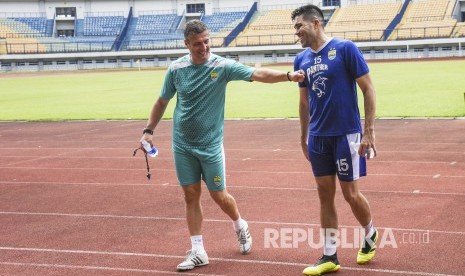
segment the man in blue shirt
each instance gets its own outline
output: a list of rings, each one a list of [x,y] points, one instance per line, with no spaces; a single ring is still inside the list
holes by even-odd
[[[173,151],[177,177],[185,196],[187,222],[191,238],[192,249],[188,253],[186,259],[178,265],[177,269],[183,271],[208,264],[208,257],[203,245],[203,238],[201,234],[203,217],[200,203],[201,189],[201,179],[205,181],[211,197],[231,219],[238,239],[241,253],[246,254],[250,252],[252,244],[252,240],[247,222],[241,218],[235,200],[226,190],[226,182],[225,161],[223,145],[223,138],[225,95],[227,82],[236,80],[255,81],[270,83],[289,81],[301,82],[304,78],[303,72],[284,72],[263,68],[252,68],[235,61],[223,58],[210,52],[210,39],[207,26],[199,20],[193,20],[186,24],[186,28],[184,32],[185,44],[189,50],[189,54],[182,57],[172,63],[168,69],[160,96],[153,106],[142,140],[148,141],[152,146],[152,137],[153,131],[161,119],[170,99],[177,95],[177,100],[173,118]]]
[[[366,160],[376,155],[374,126],[375,114],[375,92],[367,64],[358,48],[350,41],[329,37],[325,34],[323,12],[315,5],[306,5],[294,10],[291,17],[298,37],[305,50],[297,55],[294,62],[294,69],[305,71],[305,80],[299,83],[300,97],[299,111],[301,126],[301,144],[305,157],[310,161],[316,181],[320,204],[320,221],[325,243],[323,255],[315,265],[306,268],[303,273],[307,275],[316,275],[337,271],[340,267],[336,252],[336,234],[338,226],[337,214],[335,206],[336,178],[338,178],[344,198],[349,204],[355,217],[365,229],[366,236],[357,256],[357,264],[365,264],[374,257],[378,232],[373,226],[369,203],[359,190],[357,180],[366,174]],[[361,88],[364,98],[365,122],[362,130],[357,98],[356,84]]]

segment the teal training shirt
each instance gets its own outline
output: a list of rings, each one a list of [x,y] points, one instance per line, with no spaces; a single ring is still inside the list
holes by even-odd
[[[227,82],[234,80],[240,80],[249,81],[255,69],[244,65],[238,62],[218,56],[214,54],[210,54],[210,58],[204,64],[198,65],[193,64],[189,54],[181,57],[172,63],[167,71],[163,88],[161,92],[160,97],[166,100],[171,99],[177,93],[177,101],[173,118],[174,123],[173,130],[173,144],[179,146],[187,148],[203,148],[223,144],[223,138],[225,98]]]

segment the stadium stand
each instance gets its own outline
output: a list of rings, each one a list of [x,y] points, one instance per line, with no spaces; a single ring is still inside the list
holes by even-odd
[[[99,52],[134,50],[184,49],[183,25],[189,16],[179,10],[144,10],[136,11],[134,17],[130,5],[114,3],[120,5],[121,11],[106,11],[100,7],[92,12],[85,10],[74,14],[71,25],[59,16],[42,13],[17,13],[13,15],[0,12],[0,48],[0,53],[13,54]],[[436,39],[465,37],[465,23],[456,22],[462,6],[458,0],[374,0],[366,1],[346,1],[342,6],[323,7],[327,22],[325,29],[328,35],[358,41],[406,40],[432,38]],[[301,4],[294,0],[292,4],[264,5],[264,0],[261,7],[257,9],[257,3],[252,4],[256,8],[231,7],[231,6],[207,9],[208,14],[200,14],[201,20],[210,26],[212,47],[258,46],[275,45],[295,45],[296,38],[290,16],[294,8]],[[60,25],[66,27],[57,32]],[[71,33],[62,31],[72,29]]]
[[[452,36],[455,37],[465,37],[465,22],[458,22],[455,27],[454,32]]]
[[[134,17],[128,32],[129,39],[127,45],[123,45],[122,49],[133,50],[162,49],[178,48],[183,46],[185,44],[181,43],[183,38],[182,33],[175,32],[181,18],[173,11],[164,14],[159,11],[141,11],[139,17]]]
[[[0,37],[4,37],[2,38],[20,36],[16,34],[21,34],[21,36],[25,36],[33,37],[42,36],[46,34],[46,25],[47,21],[45,17],[25,17],[21,18],[0,18]]]
[[[8,53],[41,53],[46,52],[47,48],[40,44],[38,38],[45,36],[46,34],[47,19],[43,16],[36,16],[36,14],[25,14],[25,17],[16,17],[0,18],[0,38],[4,38],[6,43],[4,46]]]
[[[36,38],[28,38],[24,37],[26,38],[8,38],[6,39],[7,43],[7,45],[6,45],[8,53],[12,54],[19,53],[46,53],[47,51],[47,47],[46,47],[40,43],[40,41]]]
[[[184,48],[184,37],[182,31],[177,31],[177,26],[181,18],[175,14],[154,14],[152,15],[142,15],[137,18],[137,23],[135,29],[132,34],[129,34],[131,37],[129,44],[126,48],[130,50],[159,49]],[[241,22],[247,13],[244,10],[239,12],[220,12],[209,15],[204,15],[201,20],[209,26],[212,45],[214,47],[222,47],[224,39],[231,31],[231,30]],[[140,13],[148,13],[146,10]]]
[[[5,38],[7,52],[11,54],[32,53],[50,53],[73,52],[104,51],[110,51],[115,40],[125,23],[125,16],[107,16],[91,15],[76,21],[76,37],[54,37],[52,32],[53,20],[47,20],[44,14],[42,17],[30,16],[26,13],[24,18],[0,18],[0,38]]]
[[[0,55],[2,55],[7,54],[6,41],[2,40],[1,38],[0,41]]]
[[[160,49],[167,49],[180,48],[184,47],[184,41],[183,34],[175,32],[173,33],[158,33],[150,35],[133,35],[131,40],[127,48],[129,50],[139,50]]]
[[[210,29],[212,46],[217,47],[225,46],[224,43],[224,38],[229,35],[232,30],[239,24],[240,24],[247,14],[247,11],[242,11],[240,12],[218,12],[211,15],[206,15],[202,17],[202,21],[208,25]]]
[[[125,18],[122,16],[88,16],[84,18],[84,36],[115,36],[119,34],[125,22]]]
[[[295,44],[296,39],[294,35],[295,30],[291,21],[291,13],[293,9],[277,9],[273,10],[269,10],[258,13],[248,26],[236,39],[231,45],[238,46],[272,45],[283,44]]]
[[[420,1],[412,1],[399,25],[395,29],[388,40],[416,39],[431,38],[451,37],[453,31],[457,23],[456,19],[452,18],[452,13],[453,3],[449,0],[424,0]]]
[[[202,17],[202,21],[209,26],[211,33],[218,33],[226,31],[231,30],[240,23],[247,13],[246,11],[242,12],[222,12],[214,13],[211,15],[205,15]]]
[[[162,33],[169,33],[174,23],[178,17],[176,14],[162,14],[158,15],[142,15],[138,17],[137,24],[135,30],[135,35],[155,34]]]
[[[354,5],[350,5],[342,8],[338,8],[329,21],[325,29],[327,34],[331,36],[344,38],[355,41],[364,41],[383,40],[383,35],[385,30],[389,24],[399,12],[402,6],[402,2],[396,1],[397,2]]]

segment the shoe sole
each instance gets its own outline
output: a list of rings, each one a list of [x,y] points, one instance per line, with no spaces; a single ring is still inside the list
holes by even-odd
[[[240,250],[241,254],[246,255],[250,253],[252,248],[252,243],[247,251]]]
[[[207,263],[199,264],[200,265],[195,265],[191,267],[192,266],[186,267],[177,267],[177,270],[180,271],[185,271],[194,269],[195,267],[199,267],[204,266],[209,264],[208,261]]]
[[[332,269],[321,273],[315,274],[308,274],[302,273],[302,275],[307,276],[323,275],[324,274],[338,272],[341,267],[342,266],[338,265]]]
[[[248,255],[251,251],[251,249],[247,250],[249,251],[241,251],[241,254],[244,255]]]

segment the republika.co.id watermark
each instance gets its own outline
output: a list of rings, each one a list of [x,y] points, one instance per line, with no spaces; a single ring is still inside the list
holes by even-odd
[[[311,228],[264,228],[264,248],[291,248],[308,247],[318,249],[323,248],[325,240],[325,236],[329,235],[333,236],[336,242],[335,246],[339,248],[361,248],[365,239],[365,230],[362,228],[345,228],[343,227],[337,230],[333,229],[322,229],[318,230]],[[386,247],[397,248],[403,244],[430,244],[430,230],[415,230],[411,231],[403,230],[396,230],[396,232],[391,228],[378,229],[378,238],[377,247],[382,248]]]

